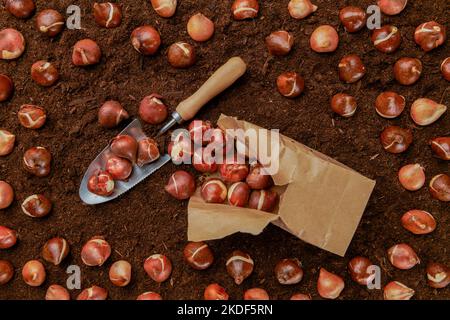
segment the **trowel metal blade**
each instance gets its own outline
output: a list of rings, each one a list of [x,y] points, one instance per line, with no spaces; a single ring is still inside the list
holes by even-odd
[[[79,191],[79,195],[82,201],[87,204],[92,205],[104,203],[115,199],[130,190],[164,165],[172,159],[168,154],[163,155],[156,161],[141,167],[134,165],[132,173],[130,177],[127,181],[115,181],[115,186],[114,193],[108,197],[100,196],[90,192],[87,188],[88,179],[99,169],[104,169],[107,156],[111,151],[108,145],[96,158],[89,166],[82,180]],[[126,134],[134,137],[138,141],[146,136],[142,129],[141,123],[138,119],[134,119],[119,135],[124,135]]]

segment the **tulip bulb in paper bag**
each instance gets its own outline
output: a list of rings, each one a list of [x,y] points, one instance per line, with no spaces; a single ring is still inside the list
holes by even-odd
[[[201,198],[199,191],[190,199],[188,210],[188,241],[203,241],[223,238],[237,232],[249,233],[255,235],[260,234],[268,224],[272,223],[291,233],[300,239],[313,245],[341,256],[345,255],[375,185],[375,181],[365,177],[352,169],[327,156],[285,136],[280,135],[279,144],[279,170],[272,176],[275,185],[274,189],[280,196],[279,205],[274,214],[253,209],[230,206],[226,204],[217,204],[205,203]],[[267,143],[270,143],[270,131],[245,121],[222,115],[218,121],[218,126],[222,129],[253,129],[266,131]],[[247,155],[251,153],[250,146],[243,141],[236,141],[240,148],[245,146]]]

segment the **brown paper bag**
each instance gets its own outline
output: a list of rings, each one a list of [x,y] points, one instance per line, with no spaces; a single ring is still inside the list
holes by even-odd
[[[375,181],[368,179],[350,168],[329,157],[309,148],[302,144],[280,134],[280,169],[273,179],[280,195],[279,209],[274,214],[246,208],[239,208],[223,204],[208,204],[202,200],[199,190],[190,200],[188,207],[188,241],[200,241],[220,239],[237,232],[249,233],[255,235],[261,233],[268,224],[272,223],[291,233],[300,239],[313,245],[344,257],[375,185]],[[222,115],[218,121],[219,128],[225,129],[259,129],[269,131],[252,124],[235,118]]]

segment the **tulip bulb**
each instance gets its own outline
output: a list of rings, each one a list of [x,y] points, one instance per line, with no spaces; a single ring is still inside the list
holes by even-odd
[[[439,119],[447,110],[447,106],[438,103],[430,99],[424,98],[418,98],[413,104],[411,108],[411,116],[414,122],[419,125],[424,126],[430,125]]]
[[[111,146],[111,151],[119,157],[124,158],[130,160],[134,164],[136,160],[138,148],[138,144],[135,138],[131,136],[127,135],[119,135],[112,141]]]
[[[439,289],[447,287],[450,282],[450,268],[449,268],[445,265],[440,263],[430,262],[427,266],[426,273],[427,271],[427,278],[429,286],[433,287],[434,288]]]
[[[401,283],[397,281],[392,281],[385,286],[384,291],[384,300],[408,300],[414,295],[415,291],[412,289]]]
[[[434,198],[441,201],[445,202],[449,202],[450,200],[450,176],[446,174],[438,174],[432,178],[429,184],[429,189],[432,196]]]
[[[408,1],[409,0],[377,0],[377,4],[380,8],[382,12],[388,15],[396,15],[402,12],[406,6]]]
[[[399,269],[403,270],[407,270],[412,268],[416,265],[420,263],[420,261],[417,255],[413,249],[409,245],[402,243],[403,244],[398,244],[391,247],[388,251],[388,256],[389,260],[393,266]]]
[[[450,160],[450,137],[437,137],[439,138],[435,138],[430,141],[430,145],[433,151],[436,156],[443,160]]]
[[[290,14],[292,18],[297,19],[301,19],[305,18],[316,11],[318,8],[316,5],[312,4],[310,0],[291,0],[288,5],[288,9]]]
[[[425,183],[426,179],[424,169],[420,164],[411,164],[403,166],[399,171],[398,176],[400,182],[404,188],[410,191],[416,191],[422,188]]]
[[[419,235],[424,234],[428,234],[434,231],[436,227],[436,222],[433,216],[429,213],[425,211],[421,210],[410,210],[403,215],[401,219],[402,226],[407,230],[415,234]]]
[[[334,274],[329,272],[323,268],[321,268],[317,284],[317,289],[320,296],[326,299],[336,299],[341,293],[345,286],[344,280],[340,277]]]

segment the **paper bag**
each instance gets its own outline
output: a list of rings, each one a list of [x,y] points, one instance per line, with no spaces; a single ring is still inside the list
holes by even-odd
[[[209,204],[204,202],[198,190],[190,200],[188,207],[188,241],[203,241],[223,238],[237,232],[249,233],[255,235],[261,233],[268,224],[272,223],[289,232],[306,242],[338,255],[344,256],[354,234],[375,185],[375,181],[368,179],[350,168],[323,154],[285,136],[280,135],[280,143],[279,158],[280,164],[278,173],[273,176],[277,191],[280,195],[279,207],[275,213],[268,213],[252,209],[234,207],[227,204]],[[222,115],[218,121],[218,126],[223,129],[257,129],[269,131],[247,122],[238,120],[232,117]]]

